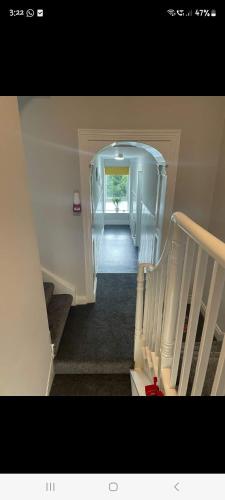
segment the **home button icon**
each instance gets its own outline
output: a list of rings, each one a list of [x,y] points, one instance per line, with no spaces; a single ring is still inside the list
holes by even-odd
[[[110,482],[109,485],[109,491],[112,492],[118,491],[118,484],[115,482]]]

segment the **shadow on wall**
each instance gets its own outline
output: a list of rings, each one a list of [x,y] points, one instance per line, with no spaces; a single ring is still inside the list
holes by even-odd
[[[25,107],[32,99],[41,98],[43,99],[44,98],[48,99],[52,96],[17,96],[18,101],[19,111],[22,111]]]

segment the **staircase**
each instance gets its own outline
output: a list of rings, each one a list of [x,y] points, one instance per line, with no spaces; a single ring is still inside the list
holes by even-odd
[[[220,308],[224,290],[225,274],[225,244],[182,213],[178,212],[172,215],[168,238],[159,262],[155,266],[148,263],[140,264],[137,279],[136,319],[135,332],[135,369],[130,371],[134,395],[145,395],[144,386],[153,383],[153,377],[157,375],[161,390],[168,396],[206,396],[225,395],[225,335],[222,340],[218,341],[215,336],[218,313]],[[203,297],[206,304],[201,333],[198,326],[203,303]],[[184,328],[187,309],[189,309],[187,328],[185,333]]]
[[[54,346],[54,357],[56,356],[59,348],[60,343],[63,333],[65,325],[70,309],[73,299],[72,295],[66,294],[54,294],[54,287],[53,283],[45,282],[43,283],[46,303],[50,334],[51,334],[51,341]]]

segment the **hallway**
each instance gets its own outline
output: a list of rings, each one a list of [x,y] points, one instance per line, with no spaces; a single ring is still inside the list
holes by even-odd
[[[125,225],[107,225],[104,229],[101,256],[99,266],[98,273],[137,273],[138,257],[138,249],[134,245],[131,236],[130,227]]]

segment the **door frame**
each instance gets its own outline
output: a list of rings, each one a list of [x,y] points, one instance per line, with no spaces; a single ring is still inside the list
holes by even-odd
[[[152,143],[169,143],[169,155],[165,158],[168,169],[168,180],[166,201],[165,214],[165,220],[168,221],[172,215],[179,153],[181,130],[175,129],[160,130],[156,129],[145,130],[95,129],[78,129],[79,160],[80,170],[81,195],[82,211],[83,235],[84,249],[85,271],[85,301],[88,303],[95,302],[96,297],[96,279],[94,284],[93,281],[92,243],[91,227],[92,227],[90,184],[90,173],[91,163],[96,153],[108,145],[118,141],[131,141],[138,142],[155,147]],[[157,148],[159,152],[161,148]]]

